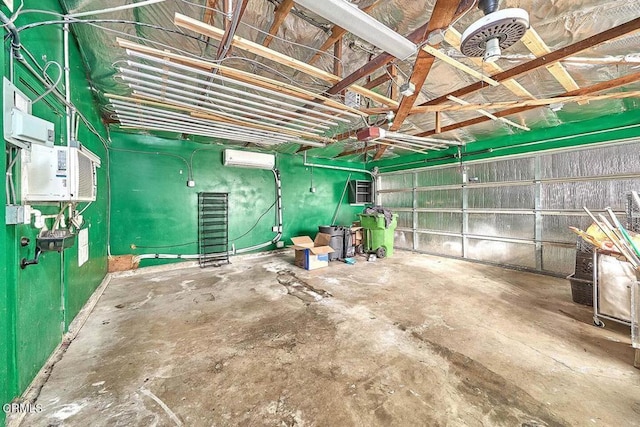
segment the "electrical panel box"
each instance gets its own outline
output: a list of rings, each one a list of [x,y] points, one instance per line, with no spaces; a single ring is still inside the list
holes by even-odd
[[[31,144],[40,144],[52,147],[54,145],[55,131],[54,124],[32,115],[32,104],[31,100],[11,83],[8,79],[4,78],[3,85],[3,112],[4,136],[5,140],[13,145],[23,149],[30,149]]]
[[[371,181],[359,180],[350,180],[349,183],[349,203],[352,205],[360,205],[369,204],[373,203],[373,187]]]
[[[30,151],[22,150],[21,178],[22,186],[22,202],[93,201],[96,199],[97,184],[96,177],[96,168],[100,166],[100,159],[94,154],[82,147],[57,146],[51,147],[33,144]]]

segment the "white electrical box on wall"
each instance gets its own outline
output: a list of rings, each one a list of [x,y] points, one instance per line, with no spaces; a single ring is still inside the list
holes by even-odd
[[[22,150],[21,176],[22,202],[29,202],[87,201],[94,201],[96,197],[97,186],[96,175],[96,168],[100,166],[100,159],[94,154],[84,148],[76,147],[57,146],[51,147],[33,144],[30,151]]]
[[[3,112],[4,136],[5,140],[13,145],[23,149],[30,149],[31,144],[40,144],[52,147],[54,145],[55,131],[54,124],[38,117],[32,115],[32,104],[31,100],[11,83],[8,79],[4,78],[3,83]]]

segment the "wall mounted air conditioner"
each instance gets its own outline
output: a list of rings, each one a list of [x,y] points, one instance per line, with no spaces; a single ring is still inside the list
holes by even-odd
[[[267,169],[274,169],[275,165],[275,155],[271,154],[244,151],[229,149],[225,149],[223,163],[226,166],[233,166],[254,168]]]
[[[51,147],[33,144],[30,151],[22,150],[21,176],[22,202],[26,202],[95,201],[97,189],[96,168],[100,166],[100,158],[82,146],[77,147],[57,146]]]

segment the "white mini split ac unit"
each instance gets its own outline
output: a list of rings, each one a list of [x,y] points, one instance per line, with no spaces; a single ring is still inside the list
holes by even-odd
[[[229,149],[225,149],[223,163],[226,166],[234,166],[265,169],[274,169],[275,165],[275,156],[271,154],[244,151]]]
[[[89,201],[95,201],[97,189],[96,168],[100,166],[100,158],[83,147],[51,146],[31,145],[31,151],[23,150],[22,155],[21,177],[22,197],[22,202],[53,202],[68,201],[72,202]]]

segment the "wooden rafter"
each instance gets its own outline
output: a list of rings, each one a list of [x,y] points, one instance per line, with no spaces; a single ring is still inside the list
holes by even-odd
[[[503,85],[503,86],[519,98],[530,99],[535,99],[535,97],[514,79],[508,79],[500,83]],[[501,67],[494,62],[486,62],[481,58],[468,58],[472,63],[482,70],[488,71],[488,74],[495,74],[504,71]],[[461,40],[461,34],[454,28],[450,26],[445,35],[445,41],[453,47],[460,50]]]
[[[348,31],[336,25],[334,25],[331,30],[331,34],[328,39],[324,42],[314,55],[309,61],[308,64],[313,64],[322,56],[323,52],[327,50],[333,45],[337,43]],[[372,11],[380,2],[379,0],[361,10],[367,14]]]
[[[336,94],[342,91],[352,84],[369,75],[391,62],[395,58],[387,53],[382,53],[372,60],[368,62],[360,68],[326,91],[329,94]],[[429,33],[429,21],[406,36],[407,39],[417,44],[423,43],[426,40]],[[456,18],[462,15],[476,5],[478,0],[460,0],[459,7],[455,14]]]
[[[263,46],[268,47],[284,21],[286,17],[289,13],[293,5],[293,0],[283,0],[276,8],[274,12],[274,20],[269,30],[269,34],[265,38],[263,42]]]
[[[636,19],[612,28],[590,37],[554,51],[548,54],[492,76],[493,79],[500,82],[510,79],[514,79],[532,71],[559,61],[600,44],[628,35],[640,29],[640,17]],[[421,105],[434,105],[447,102],[449,95],[460,97],[479,91],[486,86],[483,82],[478,82],[433,99]]]
[[[567,92],[556,97],[559,100],[565,97],[570,97],[583,96],[617,88],[636,82],[640,81],[640,72],[639,72],[604,82],[599,83],[573,91]],[[492,120],[485,116],[480,116],[475,118],[454,124],[441,127],[442,133],[467,127]],[[506,110],[498,111],[493,114],[497,117],[503,117],[531,110],[536,108],[540,108],[540,104],[531,106],[526,106],[510,108]],[[354,150],[346,151],[336,157],[342,157],[354,154],[359,154],[376,148],[375,145]],[[422,137],[427,137],[437,134],[435,129],[416,134],[415,136]],[[349,136],[337,135],[333,138],[338,141]]]
[[[522,41],[530,52],[536,57],[540,57],[551,53],[551,50],[532,26],[527,31],[522,39]],[[562,86],[567,91],[571,91],[579,89],[579,86],[561,63],[556,62],[545,67]]]
[[[218,0],[207,0],[206,8],[203,17],[203,21],[212,25],[214,24],[215,12],[215,11],[217,7]]]
[[[557,98],[588,95],[607,90],[618,88],[635,82],[640,81],[640,72],[628,75],[622,77],[599,83],[573,91],[567,92],[556,97]],[[446,132],[467,127],[490,120],[489,118],[482,116],[454,124],[442,127],[442,132]],[[506,110],[495,112],[494,115],[498,117],[503,117],[531,110],[541,106],[533,105],[535,106],[526,106],[510,108]],[[419,133],[417,136],[430,136],[436,133],[432,130]]]
[[[415,91],[412,95],[403,97],[391,127],[391,131],[396,131],[400,129],[414,104],[434,63],[435,57],[428,53],[421,48],[418,52],[416,60],[410,80],[415,86]],[[455,19],[458,10],[461,2],[457,0],[437,0],[434,7],[428,24],[426,30],[427,34],[435,30],[448,28]],[[381,146],[374,156],[374,160],[379,159],[389,146]],[[434,48],[439,48],[437,44]]]
[[[238,36],[234,36],[232,45],[238,48],[246,51],[274,61],[296,70],[331,83],[335,83],[340,82],[341,78],[331,73],[327,72],[301,61]],[[177,13],[175,15],[175,25],[218,40],[224,35],[224,31],[184,15]],[[374,92],[357,85],[352,85],[350,89],[368,98],[385,105],[398,105],[397,102]]]

